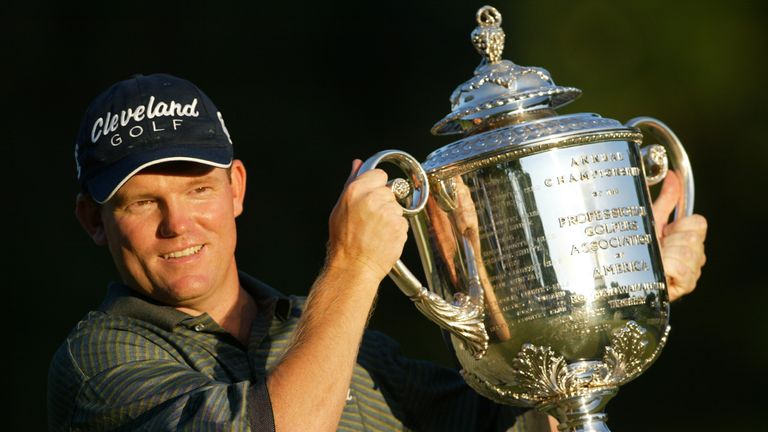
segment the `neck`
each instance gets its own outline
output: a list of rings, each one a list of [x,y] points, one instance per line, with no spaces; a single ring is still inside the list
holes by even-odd
[[[249,339],[251,326],[256,315],[257,307],[254,299],[239,285],[236,302],[232,306],[227,312],[219,316],[211,316],[223,328],[238,339],[243,345],[247,345]]]
[[[244,345],[247,345],[250,334],[251,325],[256,316],[257,308],[256,302],[250,294],[237,283],[229,292],[223,293],[216,298],[216,302],[202,307],[189,308],[187,307],[177,307],[177,309],[185,313],[195,316],[203,313],[207,313],[225,330],[231,334]]]

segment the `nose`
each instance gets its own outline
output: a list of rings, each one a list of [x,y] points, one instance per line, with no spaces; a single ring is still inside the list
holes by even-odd
[[[182,235],[189,230],[191,223],[191,213],[180,200],[171,200],[164,201],[161,205],[161,210],[162,218],[158,227],[158,236],[164,238],[172,238]]]

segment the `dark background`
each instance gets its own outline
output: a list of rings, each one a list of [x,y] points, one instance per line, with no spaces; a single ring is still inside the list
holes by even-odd
[[[10,279],[3,287],[9,294],[11,347],[6,375],[12,430],[44,430],[47,364],[53,352],[79,318],[100,302],[108,279],[115,277],[107,251],[93,246],[74,219],[75,173],[72,146],[81,117],[90,100],[112,83],[135,73],[169,72],[192,80],[212,98],[224,115],[239,157],[249,169],[247,207],[239,222],[238,258],[240,267],[287,292],[306,293],[323,262],[328,216],[348,172],[350,161],[390,147],[406,150],[420,159],[453,139],[429,135],[430,126],[449,111],[448,96],[457,85],[470,77],[479,60],[468,40],[481,1],[394,1],[340,3],[299,1],[241,4],[233,1],[152,3],[118,2],[96,6],[28,3],[18,11],[6,11],[3,21],[4,84],[6,190],[12,193],[2,206],[14,242],[6,253]],[[495,3],[503,15],[507,41],[504,57],[520,64],[547,67],[558,84],[581,87],[584,96],[559,112],[592,112],[624,121],[639,115],[652,115],[671,125],[685,143],[696,175],[696,211],[709,218],[708,261],[696,292],[673,306],[671,338],[659,361],[637,380],[625,386],[607,408],[615,431],[759,430],[758,415],[764,410],[768,351],[765,260],[766,218],[765,60],[767,51],[766,3],[734,1],[551,2],[510,0]],[[436,328],[420,316],[388,280],[383,286],[372,326],[397,337],[407,355],[448,362]],[[404,258],[413,269],[419,268],[414,245],[409,245]]]

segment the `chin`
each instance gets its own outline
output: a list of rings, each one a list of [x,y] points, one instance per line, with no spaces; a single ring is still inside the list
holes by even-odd
[[[188,276],[183,278],[177,279],[167,284],[164,284],[164,288],[162,289],[163,295],[167,296],[168,301],[173,302],[173,306],[177,305],[182,306],[191,305],[198,299],[207,297],[211,294],[212,286],[210,278],[206,276]]]

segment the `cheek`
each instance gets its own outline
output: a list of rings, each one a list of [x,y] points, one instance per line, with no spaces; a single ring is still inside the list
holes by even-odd
[[[148,220],[133,220],[129,218],[125,218],[116,220],[115,225],[107,227],[107,239],[110,249],[113,254],[118,253],[125,258],[130,259],[131,256],[139,253],[150,246],[155,239],[156,224]]]
[[[128,281],[135,280],[137,275],[137,269],[141,267],[135,251],[135,233],[132,227],[118,221],[111,221],[114,223],[105,224],[105,232],[107,244],[109,250],[116,268],[124,281]]]
[[[230,205],[227,211],[219,211],[214,217],[211,222],[215,225],[217,230],[224,234],[234,234],[235,226],[235,216]]]
[[[234,243],[236,232],[235,217],[236,215],[231,200],[220,200],[216,206],[209,212],[205,213],[205,224],[209,230],[214,232],[219,236],[225,239],[231,238]]]

